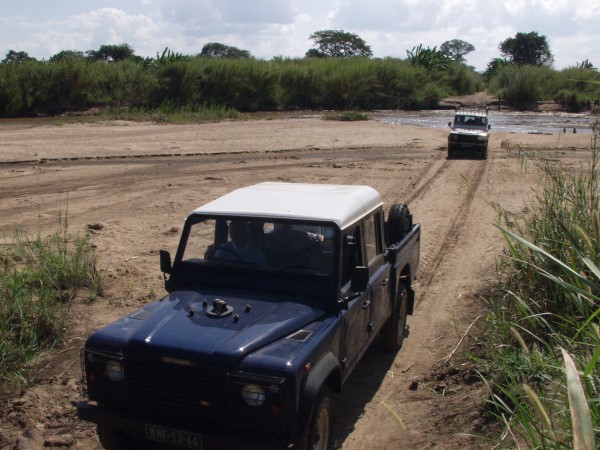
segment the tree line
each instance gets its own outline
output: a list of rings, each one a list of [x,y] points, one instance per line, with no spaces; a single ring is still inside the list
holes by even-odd
[[[424,48],[421,44],[406,52],[407,58],[373,58],[371,48],[357,35],[340,30],[321,30],[310,35],[314,45],[303,58],[277,57],[267,61],[254,58],[248,51],[216,42],[206,44],[198,55],[185,55],[166,49],[154,58],[140,58],[128,44],[104,45],[97,50],[60,52],[45,61],[37,61],[24,52],[9,51],[0,65],[0,117],[46,114],[83,110],[95,106],[147,109],[189,107],[195,105],[216,105],[241,111],[309,109],[367,110],[378,109],[425,109],[437,107],[440,99],[449,96],[469,94],[486,88],[502,99],[517,105],[534,100],[558,100],[574,111],[589,107],[600,97],[599,72],[587,61],[559,72],[551,68],[553,57],[545,38],[535,33],[519,33],[498,46],[504,58],[492,60],[482,75],[466,64],[464,56],[476,49],[473,45],[457,39],[443,43],[440,47]]]

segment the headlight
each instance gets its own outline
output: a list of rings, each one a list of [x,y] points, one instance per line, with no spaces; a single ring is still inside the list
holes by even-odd
[[[124,373],[123,358],[122,354],[105,352],[94,350],[85,349],[82,353],[82,362],[85,362],[85,372],[88,382],[93,384],[101,382],[102,379],[107,379],[114,383],[122,382],[124,378]]]
[[[114,360],[110,360],[106,362],[105,369],[105,374],[110,381],[117,382],[121,382],[123,379],[123,369],[120,362]]]
[[[245,403],[250,406],[255,407],[260,407],[265,403],[266,397],[264,390],[260,386],[249,384],[243,386],[241,390],[241,396]]]

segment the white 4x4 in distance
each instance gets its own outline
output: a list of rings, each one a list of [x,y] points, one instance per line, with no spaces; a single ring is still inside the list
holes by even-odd
[[[483,159],[487,159],[488,143],[488,134],[490,127],[488,120],[488,112],[486,108],[485,110],[457,110],[453,122],[449,122],[450,132],[448,139],[448,158],[454,158],[460,153],[466,156],[475,155]]]

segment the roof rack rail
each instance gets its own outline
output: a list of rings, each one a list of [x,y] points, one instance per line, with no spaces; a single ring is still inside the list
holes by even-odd
[[[462,107],[458,106],[455,108],[455,112],[458,113],[477,115],[486,115],[487,117],[489,110],[489,106],[484,107],[486,108],[466,107]]]

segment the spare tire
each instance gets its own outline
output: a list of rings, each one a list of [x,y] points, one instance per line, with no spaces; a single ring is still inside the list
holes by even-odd
[[[405,204],[393,204],[388,213],[388,219],[386,223],[387,235],[386,244],[389,246],[402,240],[403,237],[411,230],[413,225],[412,216],[407,205]]]

